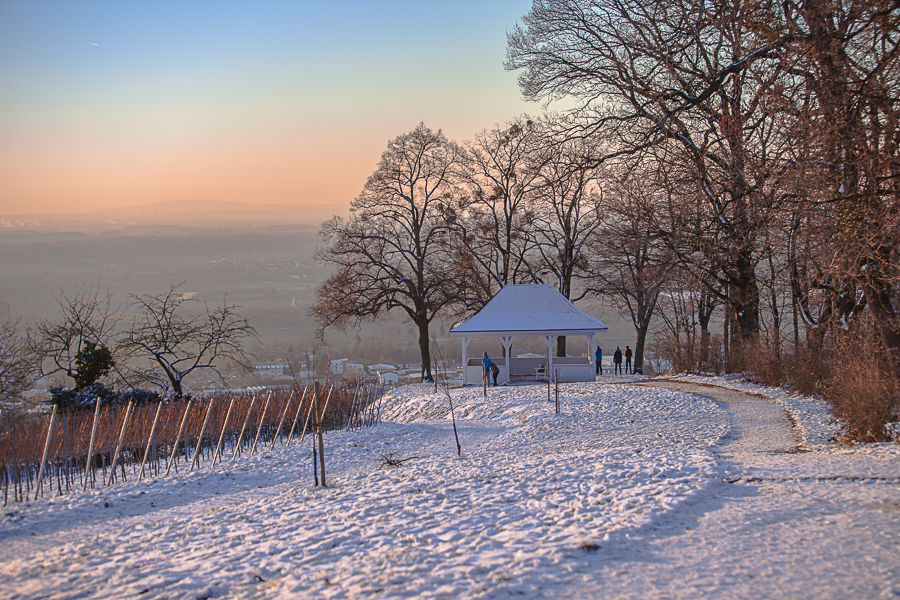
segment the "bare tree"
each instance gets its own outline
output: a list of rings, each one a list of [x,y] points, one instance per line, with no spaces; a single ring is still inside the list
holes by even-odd
[[[894,0],[854,0],[839,3],[804,0],[762,4],[763,13],[759,18],[760,37],[791,39],[790,52],[785,57],[797,86],[786,86],[784,96],[799,129],[807,129],[812,139],[803,158],[819,168],[809,170],[815,179],[825,179],[831,188],[819,200],[830,207],[833,236],[839,244],[841,259],[828,274],[842,301],[853,296],[851,288],[858,288],[863,306],[869,310],[892,368],[894,385],[900,387],[900,312],[895,308],[900,284],[900,271],[897,267],[900,247],[900,59],[900,11]]]
[[[351,217],[345,221],[336,216],[322,225],[321,235],[330,246],[317,252],[317,258],[335,265],[338,270],[316,290],[317,301],[310,311],[323,330],[331,325],[342,330],[366,320],[374,320],[394,309],[403,311],[417,328],[423,379],[432,379],[428,331],[431,321],[459,298],[464,282],[458,281],[459,271],[451,267],[449,258],[450,234],[454,227],[447,222],[448,208],[452,205],[462,150],[440,132],[420,124],[413,131],[390,142],[376,170],[368,179],[361,194],[351,203]]]
[[[721,336],[712,337],[709,327],[710,318],[718,303],[717,296],[710,293],[708,287],[692,277],[685,271],[676,269],[662,286],[657,312],[663,325],[662,331],[657,333],[655,346],[657,354],[668,360],[676,371],[694,370],[711,371],[719,374],[723,366],[723,356],[721,350]]]
[[[23,393],[32,386],[38,375],[39,367],[34,356],[30,351],[26,332],[20,331],[20,321],[11,319],[8,314],[6,319],[0,323],[0,402],[21,402]]]
[[[466,290],[465,307],[478,309],[491,299],[497,290],[507,284],[533,281],[533,270],[529,262],[530,243],[533,239],[534,216],[531,204],[540,181],[541,168],[550,153],[540,151],[548,142],[541,124],[526,117],[519,117],[504,125],[479,133],[465,148],[465,168],[461,174],[466,188],[460,199],[459,215],[454,221],[459,230],[454,247],[457,257],[456,263],[467,271],[466,279],[471,282]]]
[[[532,203],[534,216],[533,244],[539,259],[533,276],[536,281],[551,277],[561,294],[573,303],[586,295],[586,289],[575,290],[573,285],[578,278],[586,275],[589,263],[586,246],[600,225],[600,207],[603,191],[599,183],[600,168],[595,159],[597,152],[594,144],[587,140],[574,138],[560,141],[542,151],[547,155],[542,167],[536,195]],[[557,356],[566,356],[566,337],[560,336],[557,342]]]
[[[244,340],[258,337],[256,331],[245,318],[236,313],[239,306],[225,302],[213,308],[203,302],[202,312],[191,314],[188,310],[191,305],[200,304],[189,294],[180,293],[179,285],[172,285],[167,292],[156,295],[132,295],[132,309],[137,311],[130,328],[120,336],[120,345],[133,360],[150,361],[149,367],[132,363],[131,370],[134,375],[161,388],[166,395],[185,396],[184,379],[196,370],[209,369],[222,378],[219,368],[229,360],[246,364],[247,354],[244,349]]]
[[[523,20],[526,26],[510,33],[507,68],[522,70],[519,81],[526,99],[572,96],[581,103],[573,112],[572,134],[603,137],[610,148],[595,158],[599,161],[654,149],[673,170],[681,170],[680,180],[694,182],[687,197],[697,200],[679,208],[677,214],[694,209],[705,229],[714,231],[722,263],[705,262],[717,268],[716,277],[726,279],[729,293],[721,299],[728,301],[742,339],[756,339],[759,329],[759,295],[755,268],[758,261],[759,233],[767,227],[779,197],[776,179],[785,168],[772,125],[773,112],[767,99],[780,74],[775,56],[786,40],[761,41],[752,35],[741,4],[723,2],[610,0],[550,0],[535,2]],[[693,238],[677,239],[681,230],[673,229],[671,249],[679,259],[710,248],[690,246]]]
[[[657,233],[654,216],[658,209],[662,193],[657,185],[655,189],[652,169],[639,170],[623,168],[621,173],[606,178],[607,188],[600,209],[601,220],[599,229],[588,246],[592,257],[588,289],[592,294],[611,299],[618,308],[629,316],[636,333],[634,368],[635,373],[643,373],[643,360],[647,335],[662,287],[671,276],[674,265],[667,246]]]
[[[116,362],[121,353],[114,336],[122,315],[118,307],[113,306],[113,294],[110,290],[102,291],[99,283],[95,285],[84,285],[73,294],[67,294],[61,290],[55,296],[60,309],[60,315],[54,319],[41,319],[37,321],[31,341],[30,351],[38,358],[41,378],[61,373],[77,381],[84,379],[79,376],[79,366],[91,363],[84,363],[85,352],[98,350],[109,353],[110,362]]]

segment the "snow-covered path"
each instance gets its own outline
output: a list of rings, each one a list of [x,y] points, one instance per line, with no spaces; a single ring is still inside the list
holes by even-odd
[[[779,598],[875,598],[900,596],[900,490],[897,445],[846,450],[811,443],[811,428],[792,428],[781,405],[737,391],[655,381],[648,387],[606,382],[560,386],[562,413],[555,415],[544,386],[492,388],[486,401],[473,387],[452,391],[464,454],[456,458],[446,396],[421,385],[399,388],[385,405],[385,424],[357,432],[329,433],[326,440],[330,488],[312,488],[308,446],[270,449],[217,467],[7,508],[0,518],[0,590],[10,598],[211,598],[378,597]],[[400,468],[379,468],[385,452],[412,459]],[[799,447],[814,446],[815,452],[794,452]]]
[[[865,448],[809,452],[800,451],[798,432],[792,428],[783,408],[770,400],[712,386],[667,382],[643,384],[703,394],[719,401],[729,414],[730,430],[716,448],[724,476],[691,501],[630,537],[630,542],[599,550],[597,569],[565,593],[576,598],[596,598],[599,589],[605,598],[900,598],[900,468],[897,451],[871,452]]]

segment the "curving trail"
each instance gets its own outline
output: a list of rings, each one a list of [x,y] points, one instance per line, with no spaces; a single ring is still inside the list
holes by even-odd
[[[783,408],[769,400],[742,392],[689,383],[657,381],[634,385],[685,391],[712,398],[728,412],[730,431],[716,446],[722,476],[704,494],[631,536],[628,543],[600,548],[596,572],[584,573],[581,585],[570,591],[574,598],[596,598],[600,589],[604,598],[900,598],[900,467],[894,461],[869,455],[864,449],[835,449],[826,453],[805,452],[799,445],[799,438]]]

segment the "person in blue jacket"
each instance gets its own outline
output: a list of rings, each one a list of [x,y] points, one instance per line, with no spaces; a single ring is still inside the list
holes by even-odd
[[[483,378],[488,378],[491,371],[492,362],[485,350],[482,360],[483,374]]]
[[[600,347],[598,344],[595,354],[596,365],[596,369],[595,374],[602,374],[602,352]]]

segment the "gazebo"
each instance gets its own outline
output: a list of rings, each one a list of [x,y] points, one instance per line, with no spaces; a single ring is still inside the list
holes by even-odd
[[[497,383],[508,383],[513,375],[525,375],[536,376],[542,367],[547,375],[561,382],[592,381],[596,379],[592,358],[596,334],[608,330],[603,321],[590,316],[578,309],[552,286],[547,284],[511,284],[503,287],[479,312],[453,326],[449,332],[450,336],[460,337],[462,341],[463,384],[480,384],[482,380],[481,357],[468,357],[468,347],[473,337],[497,337],[505,349],[505,357],[491,357],[500,369]],[[547,358],[517,358],[510,356],[514,337],[542,337],[547,345]],[[587,357],[553,357],[553,346],[559,336],[586,336],[588,345]]]

